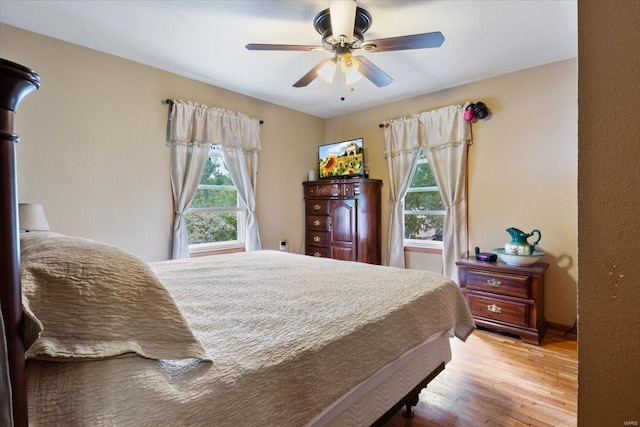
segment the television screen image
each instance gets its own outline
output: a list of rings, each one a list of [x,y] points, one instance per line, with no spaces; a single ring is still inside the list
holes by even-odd
[[[364,175],[364,161],[363,138],[348,140],[319,146],[318,152],[319,170],[319,176],[321,179],[326,178],[338,178]]]

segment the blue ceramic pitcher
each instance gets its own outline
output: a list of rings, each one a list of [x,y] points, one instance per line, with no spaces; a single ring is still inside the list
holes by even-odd
[[[511,241],[505,244],[505,250],[508,254],[525,255],[531,255],[534,251],[535,246],[538,244],[541,238],[541,234],[539,230],[535,229],[531,233],[526,233],[516,228],[511,227],[505,230],[511,235]],[[538,237],[537,240],[532,244],[529,243],[527,239],[537,233]]]

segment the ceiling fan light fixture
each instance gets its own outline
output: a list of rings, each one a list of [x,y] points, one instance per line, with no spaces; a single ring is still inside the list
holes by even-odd
[[[318,71],[318,76],[330,84],[332,82],[337,68],[337,62],[335,58],[334,59],[330,59],[326,61]]]
[[[341,57],[341,70],[344,75],[345,84],[349,85],[354,83],[360,80],[363,76],[358,70],[360,65],[360,61],[350,53],[344,53]]]
[[[353,70],[357,70],[359,68],[360,62],[359,60],[350,53],[344,53],[341,57],[341,68],[342,72],[346,74],[348,72],[353,69]]]
[[[348,72],[344,73],[345,84],[348,85],[355,83],[363,78],[362,74],[356,69],[351,68]]]

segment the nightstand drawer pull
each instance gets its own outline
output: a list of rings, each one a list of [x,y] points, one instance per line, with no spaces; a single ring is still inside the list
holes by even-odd
[[[313,226],[319,226],[321,223],[321,221],[316,219],[313,224],[315,225]]]
[[[493,305],[488,305],[487,308],[490,312],[498,314],[502,313],[502,308],[496,305],[497,304],[491,304]]]
[[[321,241],[321,238],[318,236],[314,236],[313,239],[313,241],[317,243]]]
[[[488,280],[487,281],[488,285],[495,288],[499,288],[502,284],[499,280],[493,278]]]
[[[319,211],[321,208],[322,207],[318,204],[315,204],[313,207],[314,211]]]
[[[315,257],[320,257],[322,256],[320,252],[316,252],[312,255]]]

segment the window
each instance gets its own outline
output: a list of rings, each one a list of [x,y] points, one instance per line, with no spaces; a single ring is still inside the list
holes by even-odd
[[[446,208],[440,194],[430,166],[422,149],[419,155],[414,176],[404,200],[404,228],[405,232],[404,239],[405,245],[432,248],[442,248],[443,231]]]
[[[218,145],[211,149],[199,184],[193,200],[185,216],[188,232],[189,248],[191,252],[195,252],[234,247],[244,247],[244,241],[246,210],[230,177],[223,160],[222,153]]]

